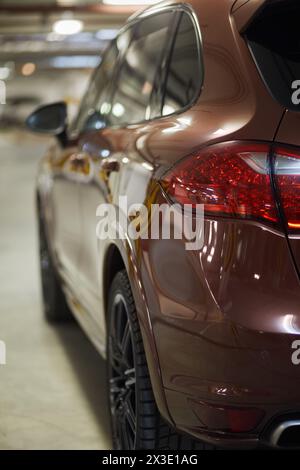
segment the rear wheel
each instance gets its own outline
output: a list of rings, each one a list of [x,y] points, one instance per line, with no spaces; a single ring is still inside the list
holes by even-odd
[[[135,307],[128,278],[125,269],[115,276],[110,290],[108,310],[108,342],[107,347],[109,395],[114,449],[123,450],[144,449],[189,450],[212,448],[212,447],[179,434],[162,420],[156,405],[152,389],[140,330]]]
[[[39,222],[39,246],[40,268],[44,315],[49,322],[55,322],[70,320],[72,317],[66,302],[65,297],[61,288],[59,279],[54,267],[48,244],[42,215],[39,210],[38,224]]]

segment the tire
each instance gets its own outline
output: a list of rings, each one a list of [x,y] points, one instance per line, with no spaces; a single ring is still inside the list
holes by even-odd
[[[45,227],[40,209],[38,213],[39,235],[39,249],[40,269],[44,316],[47,321],[51,323],[67,321],[71,319],[72,315],[69,309],[63,292],[60,285],[60,281],[54,267],[46,236]]]
[[[195,450],[212,449],[212,447],[201,442],[179,434],[162,420],[155,402],[145,355],[141,333],[134,302],[128,278],[125,269],[116,275],[112,283],[109,295],[108,310],[108,329],[107,352],[109,401],[110,405],[113,441],[114,449],[125,450],[151,449],[178,450]]]

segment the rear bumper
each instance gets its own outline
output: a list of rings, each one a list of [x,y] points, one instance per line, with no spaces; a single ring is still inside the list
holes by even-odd
[[[168,408],[173,421],[178,429],[215,444],[233,447],[256,447],[259,442],[268,443],[269,439],[266,433],[275,417],[284,420],[286,415],[300,413],[300,367],[292,363],[292,343],[300,337],[300,294],[299,283],[284,235],[255,223],[220,219],[205,221],[205,243],[201,252],[186,251],[182,240],[153,240],[143,243],[143,283],[150,312]]]

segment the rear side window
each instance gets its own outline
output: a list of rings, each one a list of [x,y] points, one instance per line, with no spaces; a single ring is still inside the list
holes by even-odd
[[[132,39],[128,48],[121,66],[111,107],[110,124],[128,124],[137,123],[149,118],[150,112],[150,101],[156,74],[161,64],[165,46],[168,36],[168,31],[172,23],[173,12],[166,12],[166,13],[155,15],[140,21],[134,26]]]
[[[299,0],[285,0],[279,3],[273,3],[264,8],[248,29],[246,33],[248,43],[262,77],[274,98],[285,107],[293,110],[300,111],[300,106],[293,103],[292,97],[294,92],[293,84],[296,80],[300,80],[300,37],[299,33],[300,5]]]
[[[164,92],[162,114],[168,115],[180,110],[191,104],[198,96],[202,85],[203,76],[202,63],[200,55],[200,47],[198,34],[193,21],[189,14],[181,12],[175,35],[175,39],[172,47],[169,65],[167,75],[166,87]]]

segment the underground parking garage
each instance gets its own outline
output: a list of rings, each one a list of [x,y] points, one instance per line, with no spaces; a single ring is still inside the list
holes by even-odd
[[[297,20],[300,10],[297,0],[168,0],[160,3],[154,0],[0,0],[0,385],[0,450],[87,451],[103,464],[135,466],[139,461],[151,464],[197,464],[203,450],[295,449],[300,447],[300,339],[300,154],[299,125],[300,55]]]

